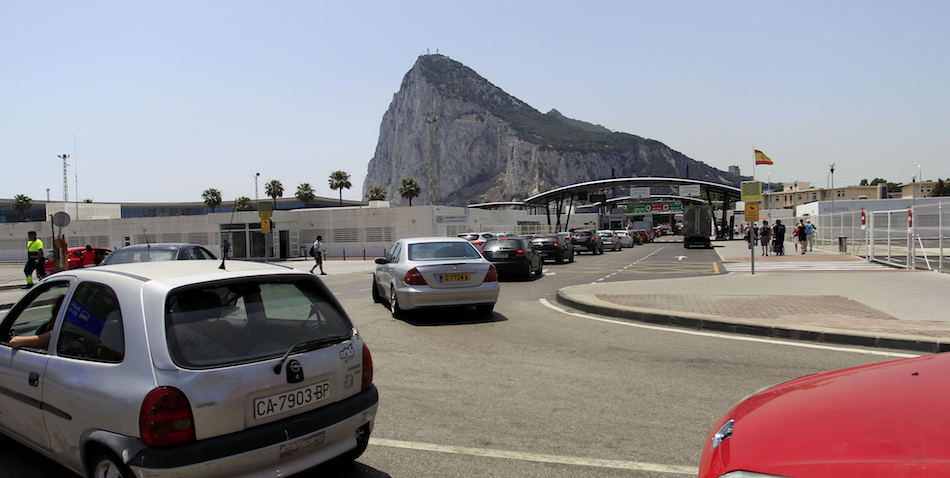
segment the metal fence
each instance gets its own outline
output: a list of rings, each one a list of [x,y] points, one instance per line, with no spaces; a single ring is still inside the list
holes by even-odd
[[[887,211],[867,211],[862,219],[862,211],[822,215],[808,218],[817,225],[816,247],[850,253],[873,261],[904,268],[946,272],[950,270],[945,241],[950,235],[950,201],[944,203],[916,206],[910,209]]]

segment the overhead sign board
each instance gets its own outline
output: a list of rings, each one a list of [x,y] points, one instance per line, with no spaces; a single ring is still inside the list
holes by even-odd
[[[630,197],[636,199],[644,198],[648,198],[651,196],[650,187],[630,187]]]
[[[606,202],[607,198],[606,194],[589,194],[589,199],[591,203],[602,203]]]
[[[669,206],[669,211],[674,212],[681,212],[684,210],[683,205],[682,203],[670,203]]]
[[[653,204],[652,207],[652,212],[668,212],[670,208],[668,204]]]
[[[700,189],[700,185],[680,185],[679,188],[679,195],[689,197],[699,197],[701,193]]]
[[[741,200],[745,202],[757,202],[761,201],[762,191],[762,182],[758,181],[745,181],[741,183]]]
[[[649,204],[635,204],[637,205],[633,205],[634,214],[635,213],[648,213],[652,211],[652,206]]]

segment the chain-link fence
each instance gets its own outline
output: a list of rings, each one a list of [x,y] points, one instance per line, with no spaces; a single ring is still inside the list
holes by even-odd
[[[945,241],[950,235],[950,202],[945,203],[916,206],[910,209],[887,211],[860,211],[822,215],[800,219],[811,220],[816,226],[816,247],[854,254],[869,260],[903,268],[950,272]]]

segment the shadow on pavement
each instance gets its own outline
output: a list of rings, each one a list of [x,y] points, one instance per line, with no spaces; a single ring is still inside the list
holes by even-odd
[[[418,326],[468,325],[481,323],[502,322],[509,320],[505,316],[497,312],[494,312],[488,315],[479,314],[472,306],[465,308],[442,308],[427,310],[422,310],[405,312],[401,320],[411,325]]]
[[[391,475],[364,464],[357,461],[351,464],[336,464],[330,463],[313,468],[292,476],[295,478],[311,478],[333,476],[331,477],[352,478],[391,478]]]

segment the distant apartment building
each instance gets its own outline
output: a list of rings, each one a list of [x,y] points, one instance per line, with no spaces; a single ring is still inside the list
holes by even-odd
[[[815,188],[808,182],[799,181],[794,183],[784,184],[780,190],[771,192],[763,192],[763,198],[762,205],[763,209],[793,209],[798,206],[817,201],[879,199],[886,199],[886,189],[883,197],[879,186],[848,186],[832,188]]]
[[[905,199],[931,197],[936,188],[937,182],[935,181],[921,181],[921,182],[902,184],[900,198]],[[914,189],[916,185],[917,191],[915,196]]]

